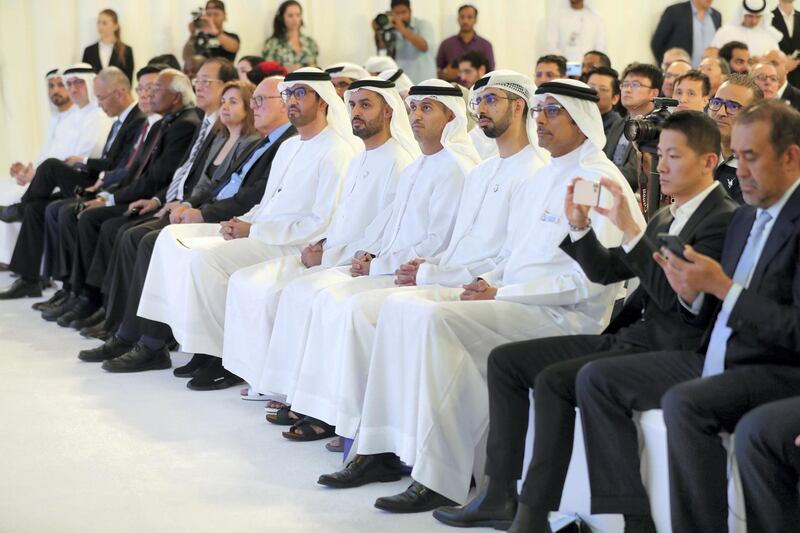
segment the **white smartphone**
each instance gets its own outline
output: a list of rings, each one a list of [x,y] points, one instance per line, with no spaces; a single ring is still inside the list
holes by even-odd
[[[573,202],[579,205],[584,205],[592,207],[601,207],[607,209],[613,207],[613,197],[606,188],[596,181],[581,178],[576,180],[573,192]]]

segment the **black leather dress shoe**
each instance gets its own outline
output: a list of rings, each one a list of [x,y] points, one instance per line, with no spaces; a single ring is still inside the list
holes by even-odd
[[[93,326],[82,328],[80,331],[81,336],[88,338],[93,338],[105,341],[109,339],[113,336],[113,332],[108,330],[105,322],[101,322]]]
[[[171,361],[169,353],[166,347],[154,351],[147,348],[141,343],[137,343],[133,349],[114,359],[108,360],[102,364],[102,368],[107,371],[116,373],[135,372],[166,369],[171,368]]]
[[[209,355],[196,353],[187,364],[180,367],[176,367],[173,371],[173,376],[181,378],[192,378],[201,369],[209,364],[213,358]]]
[[[87,362],[100,362],[116,358],[130,351],[135,345],[124,341],[115,336],[111,336],[102,346],[93,349],[80,351],[78,357],[81,360]]]
[[[405,474],[402,463],[396,455],[388,453],[372,455],[358,455],[343,469],[337,472],[320,476],[317,483],[333,488],[352,488],[375,482],[388,482],[400,480]]]
[[[375,502],[374,506],[379,509],[389,512],[396,513],[414,513],[431,511],[440,507],[447,506],[456,506],[457,504],[451,500],[413,480],[412,484],[402,493],[394,496],[378,498]]]
[[[535,513],[531,507],[521,502],[518,505],[514,519],[507,531],[511,533],[528,533],[532,531],[541,531],[541,533],[552,533],[547,517],[547,513]],[[565,531],[570,529],[566,527]],[[626,529],[626,533],[629,531]]]
[[[54,293],[48,300],[35,303],[32,305],[32,309],[39,311],[43,311],[46,307],[47,308],[63,303],[69,296],[69,292],[63,289],[60,289]]]
[[[42,318],[47,321],[56,321],[59,317],[68,312],[80,302],[80,300],[76,295],[71,295],[60,304],[46,307],[41,312]]]
[[[98,307],[93,303],[88,300],[88,298],[80,297],[78,303],[71,309],[57,318],[57,324],[62,327],[69,327],[73,321],[80,320],[87,318],[97,311]]]
[[[9,223],[22,221],[22,209],[21,204],[12,204],[5,206],[0,206],[0,221]]]
[[[448,525],[458,527],[489,527],[502,530],[508,529],[513,521],[517,508],[517,500],[513,497],[507,497],[503,501],[491,506],[485,503],[486,494],[482,493],[463,506],[455,507],[442,507],[433,512],[434,518]]]
[[[40,297],[42,293],[41,283],[39,281],[33,282],[26,281],[21,278],[19,278],[12,283],[8,288],[0,292],[0,300],[5,300],[18,299],[26,297]]]
[[[72,321],[69,325],[69,327],[78,330],[80,330],[86,327],[89,327],[105,322],[105,317],[106,313],[104,308],[101,307],[89,316],[82,319],[77,319]]]

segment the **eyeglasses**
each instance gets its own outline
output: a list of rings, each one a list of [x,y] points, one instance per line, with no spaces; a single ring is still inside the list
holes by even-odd
[[[773,75],[769,75],[759,74],[754,77],[756,81],[764,82],[768,80],[777,84],[778,80],[777,76]]]
[[[724,104],[726,111],[729,115],[734,115],[743,107],[742,104],[732,100],[726,100],[718,98],[710,98],[708,104],[709,108],[713,111],[719,111]]]
[[[559,104],[546,104],[542,105],[538,105],[530,109],[531,115],[534,118],[543,112],[548,119],[552,119],[556,118],[564,107]]]
[[[102,102],[109,97],[114,94],[115,91],[112,91],[105,95],[103,95],[101,96],[100,94],[96,93],[95,94],[96,99],[100,102]]]
[[[269,99],[282,98],[282,96],[264,96],[258,95],[250,98],[250,104],[253,108],[257,107],[261,107],[265,102],[265,100]]]
[[[477,110],[481,103],[485,103],[488,107],[495,107],[500,99],[513,100],[517,99],[511,97],[498,95],[491,93],[483,96],[477,96],[470,101],[469,104],[470,110],[475,114],[477,114]]]
[[[80,86],[85,84],[85,80],[78,78],[74,78],[67,80],[65,84],[67,87]]]
[[[308,88],[303,87],[299,87],[294,89],[286,89],[281,92],[280,95],[284,102],[289,102],[289,101],[293,95],[297,101],[301,101],[310,93],[316,92]]]
[[[201,87],[207,88],[213,83],[222,82],[222,80],[214,79],[199,79],[195,78],[192,82],[192,86],[196,88]]]
[[[638,81],[627,81],[621,83],[620,86],[623,90],[629,88],[634,91],[642,88],[646,88],[650,89],[654,87],[645,85]]]
[[[135,90],[137,94],[141,95],[149,93],[153,91],[154,84],[149,84],[147,85],[143,85],[137,86]]]
[[[591,85],[590,83],[590,87],[599,93],[609,93],[613,90],[610,88],[605,86],[595,85]]]

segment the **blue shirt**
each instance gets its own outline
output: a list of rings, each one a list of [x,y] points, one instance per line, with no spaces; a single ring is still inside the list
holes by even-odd
[[[274,130],[262,141],[260,146],[254,150],[248,159],[237,171],[233,173],[227,184],[219,190],[215,197],[217,201],[227,199],[235,195],[238,191],[245,177],[250,170],[272,144],[290,127],[289,123],[280,126]]]
[[[692,47],[692,65],[695,69],[702,60],[704,50],[709,46],[716,32],[710,9],[706,11],[704,19],[701,21],[698,15],[698,11],[694,4],[690,2],[693,16],[692,21],[693,26],[692,29],[693,40]]]
[[[403,69],[410,79],[416,84],[431,78],[436,78],[435,51],[434,53],[435,38],[433,26],[427,21],[412,17],[408,25],[409,30],[423,38],[427,43],[428,47],[427,51],[423,52],[417,48],[397,31],[393,31],[397,44],[394,58],[399,67]]]

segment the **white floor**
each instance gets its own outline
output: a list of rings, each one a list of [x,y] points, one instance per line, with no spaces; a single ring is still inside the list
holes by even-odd
[[[372,507],[376,497],[402,492],[410,480],[335,491],[316,485],[317,476],[340,469],[342,456],[325,451],[324,442],[294,443],[281,438],[280,429],[265,422],[262,403],[239,400],[237,388],[211,392],[192,392],[168,370],[135,374],[111,374],[76,357],[79,350],[96,346],[98,341],[82,339],[75,331],[45,322],[29,306],[38,299],[0,302],[0,532],[220,532],[235,531],[241,533],[299,531],[332,532],[375,531],[397,532],[454,531],[436,522],[429,514],[391,516]],[[173,354],[173,365],[178,366],[187,360],[186,354]],[[0,288],[9,285],[12,279],[6,273],[0,274]]]

